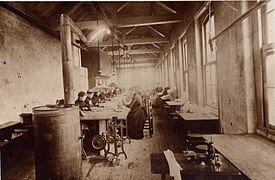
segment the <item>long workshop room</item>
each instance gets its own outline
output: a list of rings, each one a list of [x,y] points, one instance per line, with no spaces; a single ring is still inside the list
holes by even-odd
[[[0,1],[0,106],[1,170],[0,179],[7,180],[275,180],[275,0],[240,0],[194,1],[190,0],[176,1],[120,1]]]

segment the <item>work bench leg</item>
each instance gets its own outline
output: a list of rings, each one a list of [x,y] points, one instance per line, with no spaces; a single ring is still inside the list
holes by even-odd
[[[165,180],[166,174],[161,174],[161,179],[164,180]]]

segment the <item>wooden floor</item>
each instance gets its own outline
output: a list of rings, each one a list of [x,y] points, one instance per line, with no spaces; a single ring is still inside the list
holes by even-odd
[[[110,165],[110,161],[98,160],[91,159],[83,160],[82,165],[83,179],[102,180],[132,180],[160,179],[160,175],[152,174],[150,164],[150,154],[154,152],[161,152],[168,149],[168,148],[174,152],[181,152],[184,147],[177,134],[173,125],[167,118],[163,110],[155,109],[153,110],[154,126],[154,134],[152,138],[146,137],[141,140],[134,140],[129,144],[125,144],[125,150],[128,156],[129,157],[125,160],[123,155],[119,156],[120,160],[119,165],[114,167]],[[18,154],[16,158],[4,158],[1,162],[2,179],[35,179],[34,162],[34,153],[31,149],[22,148],[23,150],[16,151],[14,154]],[[166,179],[170,179],[167,175]]]

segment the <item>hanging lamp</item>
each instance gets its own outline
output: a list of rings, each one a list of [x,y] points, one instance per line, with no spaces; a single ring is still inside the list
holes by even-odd
[[[115,73],[115,66],[114,61],[115,63],[114,56],[114,49],[113,45],[114,37],[112,34],[112,74],[114,77]]]
[[[99,38],[97,41],[97,46],[98,60],[99,66],[98,71],[98,75],[101,76],[102,74],[102,72],[100,64],[100,51],[99,42]],[[96,9],[96,13],[97,25],[97,30],[98,28],[98,12]]]
[[[117,70],[119,75],[120,73],[120,53],[121,49],[119,49],[119,53],[118,62],[118,69]]]

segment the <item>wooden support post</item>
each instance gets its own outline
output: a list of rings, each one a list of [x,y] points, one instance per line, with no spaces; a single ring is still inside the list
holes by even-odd
[[[255,125],[257,124],[256,111],[256,100],[255,87],[254,70],[253,51],[252,26],[252,22],[251,17],[248,17],[242,21],[242,40],[243,52],[244,76],[245,84],[244,82],[245,87],[246,99],[246,109],[247,129],[247,133],[254,133],[256,128]],[[244,13],[248,11],[249,7],[249,2],[241,2],[241,9]]]
[[[202,48],[200,42],[201,37],[200,32],[200,25],[198,19],[196,19],[195,22],[195,42],[199,44],[197,45],[196,50],[196,62],[197,78],[197,82],[198,96],[197,103],[199,106],[203,106],[203,96],[204,98],[203,83],[202,62],[202,54],[201,50]]]
[[[179,58],[180,74],[181,77],[183,77],[181,81],[180,79],[180,98],[183,99],[184,92],[184,86],[185,86],[183,82],[186,82],[182,80],[185,78],[183,71],[183,62],[185,59],[183,58],[185,58],[183,53],[185,53],[182,50],[183,43],[180,38],[179,40],[178,38],[178,42],[179,46],[178,45]],[[185,97],[184,97],[185,100],[187,98]],[[182,40],[184,40],[183,37]]]
[[[70,20],[69,16],[62,14],[60,17],[60,34],[61,40],[62,60],[63,79],[64,91],[64,98],[65,104],[74,104],[74,92],[73,67],[74,67],[73,62],[72,45],[71,36],[72,38],[71,31]]]

